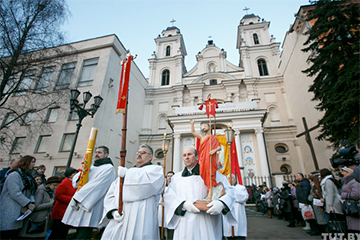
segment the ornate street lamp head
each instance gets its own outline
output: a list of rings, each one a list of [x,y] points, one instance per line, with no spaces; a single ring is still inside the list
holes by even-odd
[[[170,143],[169,139],[166,138],[166,133],[164,133],[164,136],[162,140],[162,150],[164,154],[166,154],[168,150],[169,146],[169,141]]]
[[[234,136],[234,132],[236,132],[231,128],[230,124],[227,129],[225,131],[225,135],[227,144],[231,145],[233,141]]]
[[[86,91],[88,92],[83,92],[83,98],[84,106],[85,106],[87,102],[91,99],[92,95],[90,92],[91,91]]]

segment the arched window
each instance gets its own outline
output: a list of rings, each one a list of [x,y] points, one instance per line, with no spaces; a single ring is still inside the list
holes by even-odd
[[[259,44],[259,39],[257,34],[255,33],[253,34],[254,44]]]
[[[161,84],[162,86],[169,85],[170,74],[169,69],[168,71],[167,69],[163,71],[162,74],[162,80]]]
[[[215,79],[211,79],[210,81],[210,85],[217,85],[217,80]]]
[[[170,56],[170,46],[167,46],[166,49],[166,56]]]
[[[264,76],[269,75],[268,72],[266,64],[266,61],[264,59],[260,59],[257,61],[259,70],[260,76]]]

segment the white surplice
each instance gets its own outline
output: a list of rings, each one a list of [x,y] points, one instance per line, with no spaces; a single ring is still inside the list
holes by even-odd
[[[90,227],[97,228],[100,221],[103,211],[103,200],[105,195],[111,184],[115,178],[115,170],[112,164],[104,164],[99,166],[91,166],[90,168],[88,182],[78,191],[74,193],[72,201],[75,199],[79,203],[80,207],[78,210],[73,209],[69,204],[65,212],[62,222],[65,224],[76,227]]]
[[[131,168],[128,170],[124,179],[123,190],[123,220],[119,223],[112,219],[109,222],[108,215],[113,209],[118,209],[119,203],[119,178],[113,183],[105,197],[104,204],[104,213],[101,225],[108,223],[102,236],[102,239],[145,239],[147,240],[160,239],[158,223],[158,207],[160,196],[163,190],[164,180],[163,170],[161,166],[155,165],[148,165],[138,168]]]
[[[245,204],[248,199],[248,193],[246,187],[238,184],[235,187],[236,198],[233,207],[233,211],[235,215],[235,219],[237,220],[237,224],[229,224],[227,220],[224,217],[223,222],[224,236],[229,237],[233,236],[232,235],[232,230],[231,226],[234,226],[234,236],[241,236],[246,237],[247,235],[247,222],[245,208]]]
[[[175,211],[183,201],[187,201],[194,202],[203,199],[207,194],[207,188],[203,180],[199,175],[195,175],[186,177],[182,177],[182,171],[174,175],[168,188],[164,195],[165,207],[165,220],[168,228],[175,229],[173,239],[176,240],[184,240],[182,239],[192,240],[206,239],[208,240],[213,239],[222,240],[222,213],[219,215],[210,215],[202,211],[199,213],[192,213],[186,212],[184,216],[176,215]],[[234,187],[230,186],[225,176],[216,171],[216,179],[217,183],[222,182],[225,188],[226,194],[219,199],[224,202],[231,211],[230,211],[224,216],[229,222],[236,223],[233,213],[231,212],[235,199]]]

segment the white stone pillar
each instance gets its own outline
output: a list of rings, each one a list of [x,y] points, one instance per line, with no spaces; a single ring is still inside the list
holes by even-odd
[[[264,145],[263,130],[261,129],[257,129],[255,130],[256,134],[258,149],[259,162],[260,164],[261,176],[265,177],[269,177],[269,169],[266,154],[265,143]]]
[[[275,180],[275,186],[272,187],[278,187],[280,189],[282,187],[282,183],[284,180],[282,173],[281,175],[276,175],[274,176]]]
[[[296,150],[299,163],[301,171],[304,174],[306,174],[305,170],[304,161],[302,156],[299,142],[296,140],[295,139],[294,144]]]
[[[174,137],[174,147],[173,164],[173,170],[174,172],[178,172],[181,171],[181,153],[180,134],[176,134],[175,132]]]
[[[294,123],[292,114],[290,109],[288,100],[286,92],[284,88],[281,88],[281,90],[283,97],[285,105],[286,111],[287,111],[289,124],[293,124]]]

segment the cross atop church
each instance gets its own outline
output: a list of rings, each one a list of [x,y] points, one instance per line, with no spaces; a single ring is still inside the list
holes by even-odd
[[[177,21],[173,19],[169,22],[172,24],[173,27],[175,25],[173,24]]]
[[[242,10],[247,12],[246,13],[248,16],[248,10],[250,10],[250,8],[246,7]]]

